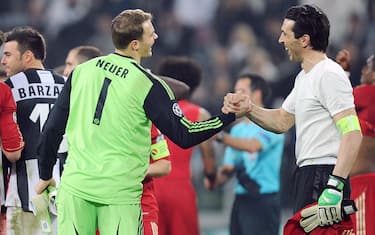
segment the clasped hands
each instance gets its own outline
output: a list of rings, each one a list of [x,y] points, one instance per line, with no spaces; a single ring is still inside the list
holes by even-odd
[[[235,113],[237,117],[241,117],[245,115],[252,110],[253,105],[251,101],[250,102],[250,97],[246,95],[238,93],[228,93],[224,98],[223,106],[222,108],[222,112],[226,114],[231,113]]]

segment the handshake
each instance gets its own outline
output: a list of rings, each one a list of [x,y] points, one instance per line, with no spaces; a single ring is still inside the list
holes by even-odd
[[[238,93],[228,93],[224,98],[222,110],[222,112],[226,114],[231,113],[235,113],[237,117],[241,117],[246,115],[246,114],[252,110],[253,105],[251,101],[250,102],[250,97],[246,95]]]
[[[344,179],[340,177],[331,175],[330,176],[326,187],[323,191],[318,200],[318,204],[304,209],[301,212],[301,216],[300,225],[307,234],[319,226],[329,226],[335,223],[340,223],[344,217],[356,212],[354,201],[345,199],[343,200]]]

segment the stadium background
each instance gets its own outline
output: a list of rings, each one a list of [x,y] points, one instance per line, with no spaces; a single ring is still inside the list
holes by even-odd
[[[294,78],[300,68],[298,64],[289,61],[282,45],[278,44],[281,23],[287,8],[295,4],[315,3],[325,11],[331,22],[330,46],[327,53],[332,59],[340,49],[348,49],[352,54],[351,81],[354,86],[359,84],[360,70],[367,57],[375,51],[375,0],[214,0],[2,0],[0,4],[0,30],[7,31],[15,26],[28,25],[35,27],[45,35],[47,42],[47,51],[46,68],[53,68],[63,64],[68,51],[75,46],[86,44],[96,46],[106,53],[113,51],[110,35],[110,24],[113,17],[126,8],[141,8],[152,13],[154,17],[154,26],[159,37],[153,49],[154,56],[143,61],[144,65],[152,70],[156,68],[161,57],[168,55],[183,55],[193,57],[201,64],[204,71],[204,78],[200,87],[192,99],[214,114],[220,111],[223,96],[232,89],[236,77],[240,72],[247,71],[260,74],[272,85],[272,95],[266,105],[270,107],[278,107],[293,86]],[[233,183],[228,184],[223,188],[214,192],[207,192],[202,185],[202,172],[199,154],[195,153],[192,161],[193,179],[198,195],[201,229],[203,235],[226,235],[233,196]],[[287,135],[281,173],[283,221],[291,215],[290,204],[291,180],[294,167],[294,133],[292,129]],[[223,147],[217,144],[216,149],[219,162],[222,157]]]

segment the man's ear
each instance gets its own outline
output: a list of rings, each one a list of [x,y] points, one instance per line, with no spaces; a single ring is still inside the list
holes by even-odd
[[[310,36],[308,34],[304,34],[300,39],[301,39],[302,47],[305,48],[309,47],[310,45]]]
[[[30,64],[35,58],[34,54],[29,50],[26,50],[21,56],[22,60],[27,64]]]
[[[139,47],[139,41],[137,40],[133,40],[130,42],[130,46],[133,51],[138,51]]]

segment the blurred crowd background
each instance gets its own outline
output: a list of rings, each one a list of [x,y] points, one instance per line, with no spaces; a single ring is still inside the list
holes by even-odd
[[[359,84],[361,66],[365,63],[365,59],[375,51],[375,0],[221,0],[2,0],[0,6],[0,29],[5,32],[15,26],[26,25],[36,27],[47,39],[47,57],[45,64],[47,68],[54,68],[63,64],[69,49],[81,45],[93,45],[99,48],[105,53],[113,52],[110,30],[111,19],[125,8],[141,8],[154,14],[154,25],[159,38],[154,46],[153,57],[143,61],[144,66],[154,70],[162,57],[168,55],[184,55],[196,59],[201,65],[204,71],[204,78],[200,87],[192,99],[214,114],[220,111],[224,95],[231,90],[238,74],[245,71],[260,74],[272,85],[272,95],[265,104],[269,107],[278,107],[292,88],[295,76],[300,69],[299,64],[290,62],[283,46],[278,43],[280,28],[286,9],[293,5],[314,3],[326,13],[331,23],[330,45],[327,53],[332,59],[340,49],[348,49],[352,55],[351,80],[354,87]],[[218,232],[209,232],[226,227],[229,221],[227,214],[230,210],[232,190],[226,188],[213,192],[208,192],[203,189],[199,157],[193,160],[193,179],[198,192],[202,229],[205,234],[222,234]],[[282,200],[286,215],[292,198],[290,185],[294,167],[294,134],[292,129],[288,134],[282,168]],[[222,157],[222,146],[217,145],[217,157]]]

